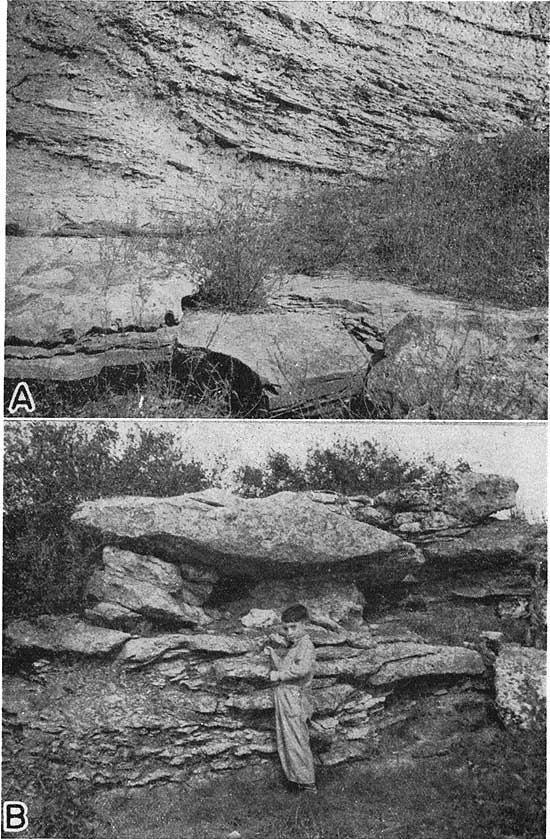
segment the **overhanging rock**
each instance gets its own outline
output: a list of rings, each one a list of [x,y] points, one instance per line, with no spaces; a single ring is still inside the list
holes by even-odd
[[[150,332],[128,332],[84,337],[72,344],[65,344],[50,349],[27,345],[5,347],[6,392],[8,399],[16,382],[25,381],[40,391],[45,385],[57,384],[76,402],[100,396],[106,389],[121,393],[143,383],[151,369],[180,385],[181,397],[227,384],[232,396],[232,410],[247,413],[261,411],[276,415],[299,411],[316,415],[325,405],[348,400],[361,390],[373,353],[348,332],[339,318],[327,313],[308,312],[237,314],[200,312],[186,314],[179,325]]]
[[[198,564],[212,568],[222,575],[262,580],[266,578],[284,578],[328,572],[361,579],[376,585],[400,581],[424,560],[420,551],[411,544],[392,534],[330,511],[301,493],[283,492],[265,498],[245,499],[215,489],[168,498],[120,497],[84,502],[73,515],[73,522],[90,529],[107,544],[116,544],[143,554],[150,554],[172,562]]]

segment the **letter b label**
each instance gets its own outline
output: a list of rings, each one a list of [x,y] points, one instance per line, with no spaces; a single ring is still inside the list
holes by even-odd
[[[2,808],[2,829],[6,832],[20,832],[26,830],[28,826],[27,807],[25,803],[16,801],[4,801]]]

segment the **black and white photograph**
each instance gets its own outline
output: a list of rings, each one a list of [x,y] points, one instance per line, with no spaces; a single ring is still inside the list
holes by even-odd
[[[26,825],[25,837],[48,839],[370,839],[541,839],[545,836],[546,542],[546,423],[464,423],[269,421],[7,421],[4,461],[4,558],[3,797],[10,802],[11,829]]]
[[[3,4],[6,120],[4,274],[1,835],[28,839],[543,839],[546,835],[549,104],[550,3],[544,2],[406,2],[310,0],[8,0]]]
[[[548,138],[548,4],[544,2],[203,2],[122,0],[10,0],[7,4],[7,66],[5,412],[9,417],[202,417],[540,420],[547,412]]]

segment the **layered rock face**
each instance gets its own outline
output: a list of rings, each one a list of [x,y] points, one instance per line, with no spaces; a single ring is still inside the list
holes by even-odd
[[[380,175],[395,147],[433,146],[461,129],[488,134],[520,124],[534,113],[545,114],[545,46],[547,14],[544,3],[516,4],[425,3],[421,4],[310,2],[201,3],[181,2],[63,2],[44,4],[29,0],[13,0],[8,9],[8,221],[27,231],[92,232],[108,221],[120,230],[127,221],[155,221],[153,209],[169,214],[188,211],[197,196],[197,181],[207,190],[235,178],[293,178],[292,170],[314,170],[328,175],[354,171],[364,175]]]
[[[531,533],[516,534],[515,549],[502,550],[504,528],[515,523],[487,520],[495,511],[514,507],[516,484],[498,476],[458,471],[431,492],[416,484],[371,496],[342,497],[330,492],[281,493],[265,498],[244,499],[218,489],[171,498],[113,498],[83,503],[74,515],[74,523],[104,542],[102,560],[87,582],[85,615],[14,620],[6,628],[4,648],[16,673],[5,679],[5,771],[32,764],[33,756],[45,748],[68,766],[69,777],[109,785],[141,785],[257,765],[268,770],[276,753],[273,706],[266,645],[285,646],[279,628],[281,611],[291,602],[304,602],[310,614],[309,632],[316,650],[312,742],[316,763],[329,766],[370,756],[384,730],[418,716],[432,721],[433,732],[418,739],[417,749],[437,748],[437,737],[460,736],[461,731],[484,724],[490,696],[490,663],[496,669],[498,709],[506,722],[515,723],[514,708],[525,701],[510,656],[496,659],[489,647],[491,633],[477,645],[429,643],[412,630],[368,618],[368,600],[373,591],[386,592],[440,575],[468,569],[473,584],[482,569],[497,565],[504,569],[540,555],[543,547]],[[465,540],[496,527],[492,552],[486,547],[466,563],[460,552]],[[519,593],[514,589],[484,592],[474,588],[449,591],[452,598],[495,598]],[[437,545],[459,545],[454,561]],[[530,662],[541,650],[526,651]]]

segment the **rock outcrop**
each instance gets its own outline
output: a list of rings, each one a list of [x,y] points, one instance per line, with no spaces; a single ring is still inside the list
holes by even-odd
[[[531,724],[533,695],[541,696],[541,651],[502,643],[502,632],[483,632],[478,643],[448,644],[433,639],[437,617],[430,628],[430,643],[393,615],[369,617],[369,595],[376,589],[386,594],[407,590],[413,577],[429,579],[429,569],[442,570],[437,557],[424,558],[438,541],[461,546],[478,530],[500,541],[501,527],[515,522],[487,522],[493,511],[514,505],[515,483],[497,476],[457,471],[430,492],[416,485],[371,496],[364,494],[346,498],[327,492],[279,493],[266,498],[242,499],[218,488],[172,498],[113,498],[83,503],[74,515],[74,523],[105,543],[102,560],[88,581],[86,616],[44,617],[7,623],[4,646],[9,666],[4,685],[4,773],[31,772],[35,755],[45,748],[66,771],[66,778],[106,786],[141,786],[252,766],[269,770],[277,751],[267,645],[281,649],[286,643],[279,630],[281,610],[290,602],[303,601],[310,611],[309,633],[316,651],[311,738],[316,764],[333,766],[371,756],[385,731],[410,724],[416,750],[439,748],[436,743],[487,723],[495,669],[497,708],[505,723]],[[490,602],[495,626],[494,602],[520,592],[512,573],[509,583],[448,587],[448,603]],[[505,561],[516,566],[526,559],[541,561],[540,539],[525,534]],[[412,513],[420,527],[413,530],[416,546],[400,537],[404,513]],[[415,741],[415,720],[426,717],[428,729]],[[481,560],[466,571],[473,579],[488,564]],[[433,521],[445,515],[444,540]],[[357,519],[378,516],[378,527]],[[457,548],[455,562],[459,572],[465,571]],[[458,570],[448,565],[449,577]]]
[[[272,691],[270,687],[268,658],[262,647],[270,639],[266,632],[242,629],[223,633],[183,632],[128,639],[107,675],[107,686],[102,685],[101,671],[86,668],[80,677],[60,673],[54,660],[43,664],[41,672],[43,703],[52,689],[68,686],[63,703],[27,705],[28,684],[14,681],[4,693],[4,707],[12,722],[24,728],[27,745],[39,738],[48,741],[62,733],[64,741],[72,744],[71,776],[100,785],[143,785],[163,780],[183,780],[191,775],[255,765],[276,754]],[[398,685],[415,683],[420,691],[454,685],[457,690],[455,702],[471,701],[481,707],[484,703],[484,664],[478,652],[459,647],[439,646],[378,636],[366,628],[353,632],[312,629],[318,662],[313,686],[314,706],[312,741],[316,762],[329,767],[370,755],[381,731],[406,719],[413,709],[394,700]],[[55,645],[44,642],[36,654],[53,653]],[[5,753],[8,767],[12,758],[9,740]],[[79,678],[78,685],[71,685],[73,678]],[[55,634],[55,618],[50,629]]]
[[[207,3],[181,2],[60,2],[53,6],[32,0],[14,0],[8,8],[8,84],[7,219],[13,231],[92,236],[106,229],[123,234],[132,221],[146,232],[157,220],[189,211],[218,185],[232,182],[236,168],[242,181],[259,178],[269,189],[273,178],[286,187],[304,170],[330,177],[343,172],[379,176],[396,148],[428,148],[463,130],[491,134],[545,114],[547,14],[545,4],[440,4],[268,2]]]

